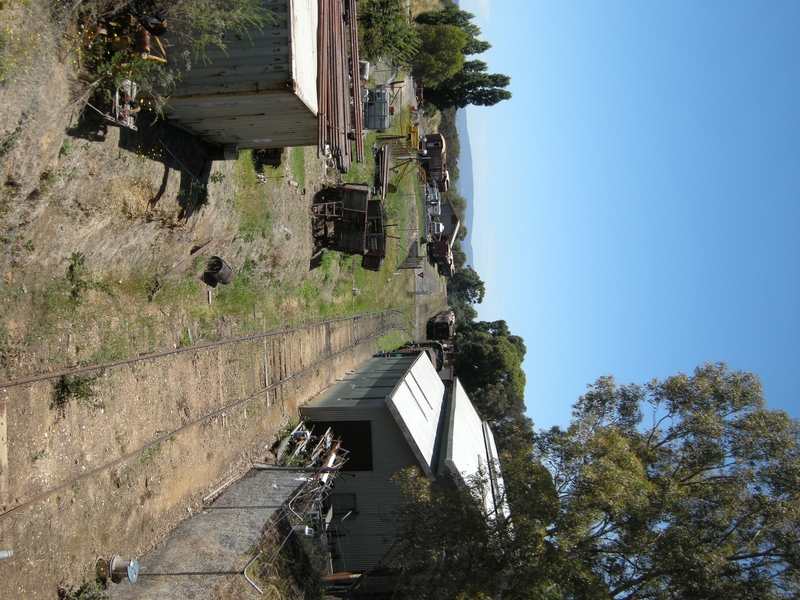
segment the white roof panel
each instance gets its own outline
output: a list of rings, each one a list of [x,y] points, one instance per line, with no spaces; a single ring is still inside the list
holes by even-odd
[[[483,499],[484,507],[489,514],[494,514],[496,505],[502,516],[508,513],[503,497],[503,482],[499,470],[498,456],[492,432],[487,423],[483,423],[457,378],[454,382],[444,463],[458,480],[465,484],[470,477],[479,473],[488,478]]]
[[[433,463],[437,429],[442,408],[444,393],[444,386],[437,373],[426,354],[420,354],[410,369],[392,392],[386,398],[385,402],[426,474],[430,477],[435,470]]]
[[[318,4],[318,0],[292,0],[291,5],[291,44],[293,71],[295,75],[296,93],[315,115],[318,111],[317,78],[318,74],[317,53]]]
[[[446,466],[450,469],[453,474],[463,480],[476,473],[481,469],[485,470],[488,462],[487,452],[481,420],[460,383],[456,378],[453,388],[451,419],[445,461]]]

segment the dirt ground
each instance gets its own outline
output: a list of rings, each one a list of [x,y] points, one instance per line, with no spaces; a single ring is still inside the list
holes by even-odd
[[[264,196],[270,210],[269,230],[255,236],[243,235],[232,162],[209,161],[208,149],[191,136],[164,123],[141,119],[138,132],[106,127],[84,109],[88,86],[76,77],[77,57],[68,24],[52,23],[43,3],[3,2],[0,11],[0,29],[17,51],[18,62],[3,65],[6,80],[0,87],[0,361],[0,381],[141,354],[251,333],[255,323],[293,325],[300,314],[299,303],[289,298],[269,312],[255,305],[249,322],[223,316],[209,324],[188,309],[175,311],[167,302],[138,302],[141,297],[124,291],[141,284],[142,273],[159,273],[168,281],[174,268],[198,247],[211,242],[208,253],[225,257],[236,272],[249,257],[263,256],[261,276],[281,290],[298,290],[307,278],[313,250],[307,207],[315,191],[339,179],[312,148],[289,150],[280,169],[265,171]],[[360,334],[353,324],[268,340],[259,339],[223,349],[203,349],[92,373],[84,380],[73,380],[70,401],[58,402],[57,379],[0,389],[0,549],[13,549],[14,559],[0,561],[0,597],[55,598],[57,586],[78,586],[98,559],[112,553],[135,555],[145,550],[200,506],[205,495],[259,459],[300,402],[322,389],[338,373],[352,368],[374,352],[374,343],[308,374],[285,389],[216,414],[222,408],[247,397],[277,376],[309,366],[321,352],[334,350]],[[83,298],[80,310],[43,310],[54,300],[62,302],[65,275],[79,253],[98,282]],[[293,181],[287,165],[293,151],[305,155],[305,192]],[[58,492],[5,519],[1,514],[49,490],[65,485]],[[198,304],[217,301],[217,288],[190,288]],[[413,272],[394,279],[398,289],[414,290]],[[422,317],[444,304],[441,294],[421,309]],[[205,182],[207,197],[198,197],[198,181]],[[322,294],[337,294],[332,283]],[[152,442],[184,427],[180,433]],[[363,333],[376,325],[363,323]]]

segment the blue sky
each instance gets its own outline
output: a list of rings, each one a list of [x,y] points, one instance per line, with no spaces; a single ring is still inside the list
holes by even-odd
[[[726,361],[731,368],[753,371],[761,377],[768,405],[800,416],[800,155],[800,2],[670,1],[462,0],[461,7],[474,14],[492,48],[482,56],[491,71],[511,75],[513,98],[492,107],[468,107],[467,116],[474,163],[475,215],[471,232],[475,267],[488,289],[478,317],[485,320],[506,319],[512,331],[526,339],[526,405],[538,428],[568,423],[571,405],[599,375],[613,374],[619,382],[643,382],[691,369],[706,361]]]

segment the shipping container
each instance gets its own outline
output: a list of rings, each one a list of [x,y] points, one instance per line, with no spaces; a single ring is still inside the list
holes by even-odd
[[[319,139],[318,102],[318,45],[317,32],[319,17],[318,0],[262,0],[265,7],[275,14],[275,22],[264,25],[261,29],[251,28],[245,36],[231,35],[225,50],[213,47],[207,49],[205,58],[192,59],[193,65],[182,77],[164,110],[168,120],[211,144],[231,148],[269,148],[316,145]],[[184,51],[175,37],[168,32],[162,39],[171,62],[180,65]]]

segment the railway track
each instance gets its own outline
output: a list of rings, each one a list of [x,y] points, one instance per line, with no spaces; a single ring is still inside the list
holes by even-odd
[[[20,564],[48,574],[55,584],[66,576],[70,564],[92,565],[98,554],[141,552],[165,534],[177,521],[201,507],[205,492],[268,456],[266,450],[282,426],[295,416],[297,406],[327,387],[338,376],[360,364],[375,351],[378,336],[402,329],[409,320],[399,309],[322,322],[281,332],[265,333],[129,358],[124,360],[0,382],[0,404],[5,405],[6,455],[0,456],[0,546],[13,548],[17,569],[0,562],[0,577],[24,596],[27,579],[18,568]],[[85,394],[57,403],[56,390],[63,381],[83,381]],[[35,440],[28,445],[16,442],[22,439]],[[29,532],[45,530],[32,538]]]

